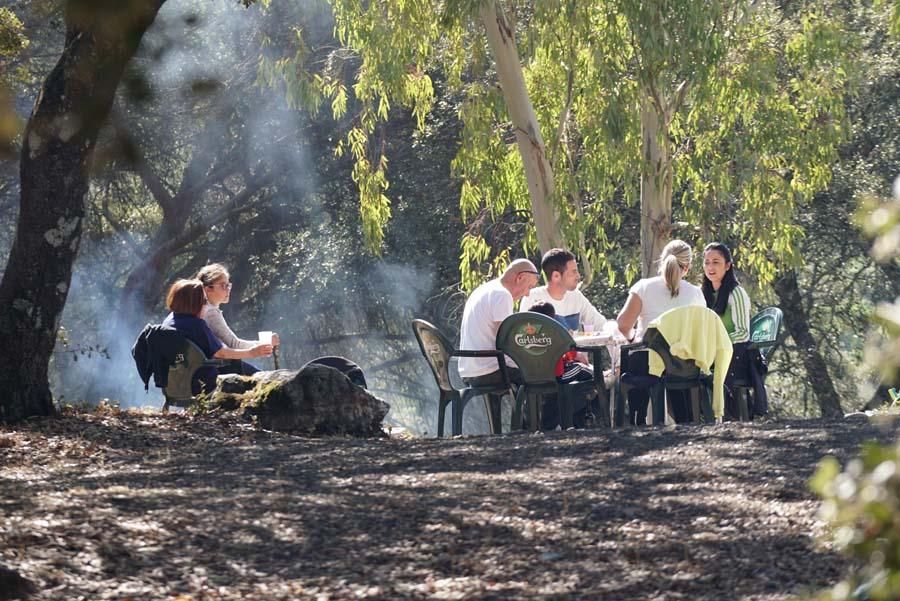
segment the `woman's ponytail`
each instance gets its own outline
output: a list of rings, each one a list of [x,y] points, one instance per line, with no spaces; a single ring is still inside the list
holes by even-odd
[[[672,298],[677,297],[679,293],[682,273],[682,267],[679,265],[677,257],[670,255],[663,259],[662,268],[665,281],[668,289]]]
[[[677,297],[680,290],[680,284],[684,270],[690,267],[691,263],[691,255],[692,251],[690,245],[681,240],[671,240],[664,248],[659,259],[659,274],[663,276],[672,298]]]

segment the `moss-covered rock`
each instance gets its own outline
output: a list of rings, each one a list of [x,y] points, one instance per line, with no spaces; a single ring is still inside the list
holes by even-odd
[[[219,378],[217,389],[204,406],[209,410],[239,411],[246,420],[255,419],[262,428],[278,431],[317,434],[343,434],[362,437],[383,435],[382,422],[390,406],[353,383],[339,371],[323,365],[309,365],[298,371],[282,370],[259,372],[251,376],[231,375]]]

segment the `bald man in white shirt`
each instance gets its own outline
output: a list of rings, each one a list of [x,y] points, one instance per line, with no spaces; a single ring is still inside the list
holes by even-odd
[[[514,303],[526,295],[538,282],[538,271],[532,262],[526,259],[516,259],[509,264],[500,277],[484,283],[476,288],[468,298],[464,308],[461,326],[460,348],[467,350],[495,350],[496,336],[502,321],[514,312]],[[459,361],[459,374],[469,386],[486,386],[502,383],[502,377],[495,357],[479,358],[461,357]],[[523,384],[521,373],[512,361],[507,359],[507,373],[513,384]],[[499,397],[491,397],[491,413],[495,424],[499,424],[500,416]]]

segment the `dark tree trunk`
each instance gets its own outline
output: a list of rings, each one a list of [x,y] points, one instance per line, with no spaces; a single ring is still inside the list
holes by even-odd
[[[830,417],[839,417],[844,415],[832,380],[828,373],[826,363],[810,330],[807,312],[804,307],[795,272],[791,271],[776,281],[774,286],[784,317],[784,324],[797,345],[814,394],[823,416]]]
[[[0,342],[7,351],[0,354],[0,421],[11,423],[30,416],[51,415],[54,411],[47,373],[61,314],[65,305],[83,226],[84,198],[88,188],[90,164],[99,131],[108,114],[123,71],[165,0],[68,0],[66,10],[67,34],[62,56],[45,81],[24,133],[20,167],[21,197],[16,234],[0,289]]]

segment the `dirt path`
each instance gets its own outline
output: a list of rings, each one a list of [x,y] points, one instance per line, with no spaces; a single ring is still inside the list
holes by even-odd
[[[847,562],[818,540],[817,502],[805,484],[821,455],[834,454],[845,462],[865,439],[895,440],[896,422],[874,425],[865,418],[615,432],[601,430],[445,440],[367,440],[298,438],[264,433],[226,420],[111,412],[35,422],[17,430],[0,427],[0,563],[16,569],[39,584],[39,599],[593,599],[775,600],[834,582],[842,576]]]

